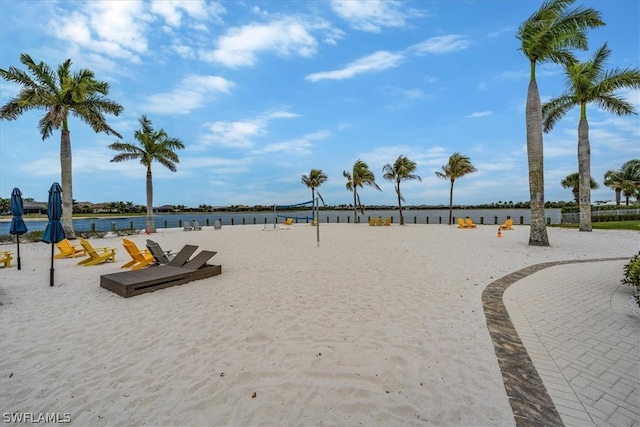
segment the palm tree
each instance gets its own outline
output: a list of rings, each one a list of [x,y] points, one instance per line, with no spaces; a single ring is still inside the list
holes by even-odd
[[[529,176],[531,220],[529,245],[540,246],[550,246],[545,222],[544,199],[543,150],[542,123],[542,109],[535,74],[536,64],[545,62],[566,63],[576,62],[570,50],[574,48],[585,50],[588,48],[586,30],[604,25],[599,12],[591,8],[579,8],[567,10],[574,0],[546,0],[538,10],[519,27],[517,37],[521,43],[520,49],[530,62],[530,80],[528,88],[526,106],[526,133]]]
[[[417,169],[417,164],[413,161],[409,160],[406,156],[400,155],[392,165],[388,163],[382,168],[384,173],[383,178],[390,181],[395,181],[395,188],[398,198],[398,203],[400,215],[400,224],[404,225],[402,206],[401,202],[405,200],[403,196],[401,195],[400,186],[401,181],[408,180],[416,180],[421,181],[421,177],[412,173]]]
[[[16,83],[22,87],[17,97],[11,99],[0,110],[0,119],[15,120],[27,111],[35,109],[45,110],[46,114],[40,120],[38,126],[43,140],[51,136],[54,130],[61,129],[60,155],[62,191],[62,225],[67,238],[74,239],[73,216],[72,161],[70,132],[68,126],[69,113],[87,124],[96,132],[102,132],[122,138],[119,134],[106,123],[105,113],[119,115],[123,107],[105,97],[110,89],[108,83],[95,80],[93,71],[85,69],[72,73],[70,69],[72,63],[69,58],[59,66],[56,73],[47,65],[42,62],[36,64],[28,54],[21,54],[20,60],[27,68],[27,72],[11,66],[8,70],[0,69],[0,75],[3,79]]]
[[[616,205],[620,205],[621,199],[621,193],[622,191],[618,177],[619,171],[611,170],[607,170],[604,175],[604,186],[611,188],[615,191],[615,199]]]
[[[624,88],[640,88],[640,69],[616,69],[609,71],[605,70],[605,64],[611,53],[606,43],[601,48],[597,50],[591,60],[584,62],[576,62],[565,65],[566,82],[568,86],[562,95],[552,99],[542,106],[544,125],[544,132],[549,132],[561,118],[575,106],[580,107],[580,118],[578,128],[578,164],[579,181],[580,231],[592,231],[591,216],[591,196],[589,182],[591,178],[590,169],[590,152],[589,129],[586,110],[587,104],[594,103],[600,108],[620,116],[625,115],[636,114],[632,104],[616,95],[615,91]]]
[[[640,189],[640,159],[634,159],[627,162],[617,171],[610,170],[605,173],[605,178],[604,185],[614,189],[616,193],[616,204],[620,206],[620,198],[621,194],[624,194],[626,200],[626,204],[628,207],[630,197],[637,196]]]
[[[0,198],[0,213],[4,214],[5,213],[9,211],[10,211],[10,205],[11,207],[10,200],[11,199],[5,198]]]
[[[455,180],[465,175],[478,171],[472,164],[469,158],[457,152],[456,152],[450,156],[448,163],[442,166],[443,172],[436,171],[436,176],[443,179],[450,179],[449,219],[449,225],[453,224],[452,223],[453,189]]]
[[[139,121],[142,129],[136,131],[134,136],[138,144],[127,143],[123,142],[115,142],[108,146],[111,150],[120,151],[110,162],[121,162],[127,160],[139,160],[142,165],[146,167],[146,228],[148,233],[155,233],[155,226],[153,218],[153,195],[152,174],[151,165],[155,160],[173,172],[177,170],[176,163],[180,162],[175,150],[185,148],[183,142],[175,138],[170,138],[164,129],[154,130],[152,123],[144,114]]]
[[[567,188],[571,189],[573,194],[576,206],[579,206],[579,190],[580,182],[578,173],[572,173],[565,178],[561,181],[561,185],[563,188]],[[590,189],[597,189],[598,185],[596,181],[592,178],[590,180]]]
[[[316,188],[326,182],[328,178],[326,174],[322,170],[318,169],[311,169],[309,175],[302,175],[301,182],[311,189],[312,193],[312,203],[315,203],[315,196]],[[324,205],[324,201],[318,190],[318,196]],[[314,214],[314,221],[315,219],[315,211]]]
[[[357,223],[357,211],[359,207],[361,212],[364,215],[364,206],[361,205],[360,198],[357,192],[357,187],[363,188],[364,185],[371,186],[380,191],[382,191],[375,181],[375,177],[374,173],[370,171],[369,166],[363,160],[357,160],[354,164],[351,172],[343,171],[343,175],[347,180],[346,187],[348,191],[352,191],[354,195],[354,223]]]

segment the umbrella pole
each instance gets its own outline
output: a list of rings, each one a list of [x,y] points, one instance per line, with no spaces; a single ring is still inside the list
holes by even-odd
[[[19,238],[19,234],[16,234],[17,252],[17,266],[18,270],[21,270],[21,261],[20,257]]]
[[[54,245],[52,242],[51,247],[51,259],[50,278],[50,286],[54,286]]]

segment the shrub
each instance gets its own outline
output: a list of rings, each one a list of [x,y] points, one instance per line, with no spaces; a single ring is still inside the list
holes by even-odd
[[[27,242],[37,242],[41,241],[44,233],[44,229],[39,231],[34,231],[28,232],[22,236]]]
[[[634,286],[636,291],[634,296],[637,304],[640,306],[640,253],[634,256],[623,268],[623,276],[622,283]]]
[[[80,237],[85,239],[98,238],[103,238],[107,233],[104,231],[76,231],[75,233],[77,237]]]

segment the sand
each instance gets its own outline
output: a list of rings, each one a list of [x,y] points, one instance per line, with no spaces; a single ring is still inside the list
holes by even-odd
[[[164,249],[178,250],[187,243],[219,252],[211,261],[222,266],[222,275],[125,299],[98,286],[100,275],[119,271],[128,258],[118,237],[90,240],[95,247],[108,246],[118,248],[118,262],[91,267],[76,266],[78,259],[55,260],[55,287],[49,287],[50,246],[44,243],[21,244],[22,270],[0,268],[0,409],[1,413],[64,414],[77,426],[150,425],[360,425],[515,426],[482,308],[481,293],[489,283],[512,271],[540,262],[635,255],[638,250],[638,232],[548,229],[551,247],[528,247],[529,228],[523,225],[496,237],[497,227],[481,225],[469,231],[446,225],[414,225],[383,227],[347,224],[321,224],[319,247],[314,226],[295,224],[289,230],[265,231],[262,226],[204,227],[202,231],[162,230],[152,236]],[[130,237],[143,249],[147,236],[141,234]],[[15,251],[15,244],[2,247]]]

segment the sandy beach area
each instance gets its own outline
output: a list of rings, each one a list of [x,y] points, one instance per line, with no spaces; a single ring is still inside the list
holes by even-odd
[[[50,245],[43,243],[20,244],[22,268],[0,269],[0,413],[61,414],[78,426],[155,425],[169,426],[262,425],[511,426],[515,424],[482,307],[481,293],[490,282],[525,266],[550,261],[633,256],[640,248],[638,232],[598,230],[588,233],[549,227],[550,248],[529,247],[529,226],[517,226],[498,237],[495,225],[466,230],[446,225],[414,225],[382,227],[348,224],[321,224],[319,246],[316,241],[316,227],[297,223],[287,230],[263,230],[263,226],[204,227],[202,231],[163,228],[150,237],[167,250],[177,251],[187,243],[218,252],[210,262],[222,265],[222,275],[125,299],[99,286],[100,275],[117,272],[129,259],[118,236],[90,240],[94,247],[117,247],[117,262],[90,267],[77,266],[78,259],[55,259],[55,287],[49,287]],[[129,237],[144,249],[147,236],[142,234]],[[0,250],[15,250],[15,245],[3,245]],[[621,274],[610,280],[620,282]]]

